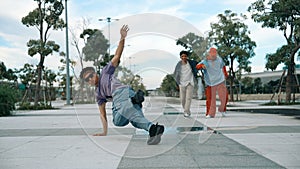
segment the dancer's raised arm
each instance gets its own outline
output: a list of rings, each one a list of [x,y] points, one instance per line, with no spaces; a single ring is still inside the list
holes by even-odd
[[[119,44],[116,51],[114,56],[111,61],[113,66],[116,67],[119,65],[120,59],[124,48],[125,40],[125,39],[127,35],[127,31],[128,33],[129,29],[128,25],[123,25],[121,29],[120,30],[121,38],[119,42]]]

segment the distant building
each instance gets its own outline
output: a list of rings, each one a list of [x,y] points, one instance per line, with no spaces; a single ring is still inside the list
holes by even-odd
[[[243,74],[242,77],[242,78],[247,77],[251,77],[253,79],[260,78],[262,83],[262,84],[266,84],[272,80],[275,81],[281,78],[283,71],[284,70],[280,70],[278,71],[266,71],[262,72],[254,73]],[[300,65],[297,65],[296,68],[295,72],[299,77],[300,73]],[[287,74],[287,70],[285,74],[286,76]],[[300,80],[299,78],[298,80]]]

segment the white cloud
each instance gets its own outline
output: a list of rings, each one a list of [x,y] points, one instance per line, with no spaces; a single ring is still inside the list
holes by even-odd
[[[227,1],[223,1],[222,3],[227,5],[231,5],[246,6],[251,6],[249,5],[257,0],[239,0],[241,1],[233,0],[225,0]]]
[[[37,6],[35,1],[31,0],[9,1],[11,0],[7,1],[3,0],[0,3],[1,8],[3,8],[0,11],[0,16],[8,17],[12,19],[15,19],[21,21],[21,18],[28,14],[32,9],[34,9],[33,7]]]
[[[147,89],[155,89],[159,87],[163,79],[168,73],[161,69],[155,68],[156,67],[152,68],[147,68],[142,70],[139,74],[142,78],[142,82],[145,84]]]
[[[36,60],[33,58],[26,55],[27,51],[23,49],[10,48],[4,47],[0,47],[1,54],[0,55],[0,61],[3,61],[7,68],[8,68],[12,69],[17,68],[17,69],[22,68],[25,63],[36,64],[37,64],[37,60]]]

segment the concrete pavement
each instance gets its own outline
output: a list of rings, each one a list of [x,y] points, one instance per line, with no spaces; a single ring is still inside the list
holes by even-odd
[[[61,109],[37,111],[17,111],[14,117],[0,117],[0,169],[17,169],[21,168],[36,169],[88,169],[145,168],[238,168],[288,168],[293,169],[300,168],[300,120],[292,116],[285,116],[278,114],[250,113],[238,111],[233,111],[236,107],[257,108],[258,102],[249,102],[229,103],[228,117],[223,118],[219,115],[213,119],[204,118],[205,106],[205,100],[193,100],[192,109],[192,116],[184,119],[178,98],[147,97],[143,107],[146,117],[153,121],[165,125],[166,129],[160,145],[150,146],[146,144],[148,133],[142,130],[136,129],[129,125],[125,127],[117,127],[112,124],[111,107],[107,105],[109,128],[108,136],[102,137],[95,137],[90,135],[101,131],[101,125],[97,104],[89,104],[69,106],[64,106],[60,103],[55,104]],[[296,105],[295,110],[300,108]]]

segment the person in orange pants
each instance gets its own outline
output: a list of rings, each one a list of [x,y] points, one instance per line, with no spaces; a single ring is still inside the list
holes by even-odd
[[[228,76],[224,62],[218,55],[217,57],[217,52],[216,48],[210,48],[209,52],[205,60],[202,61],[195,66],[199,70],[203,70],[204,75],[204,79],[207,86],[205,94],[206,93],[207,98],[206,103],[206,117],[209,118],[214,118],[216,113],[216,93],[218,92],[219,97],[221,104],[218,109],[218,110],[224,117],[226,114],[226,106],[228,99],[228,94],[227,89],[225,84],[225,80]]]
[[[210,113],[208,113],[210,109],[212,99],[211,101],[211,86],[206,86],[205,90],[206,100],[206,111],[205,116],[206,116]],[[228,78],[228,74],[226,70],[226,68],[227,67],[223,66],[223,72],[226,79]],[[225,107],[223,112],[226,112],[226,106],[228,102],[228,93],[227,91],[226,98]],[[222,114],[223,116],[226,114]]]

